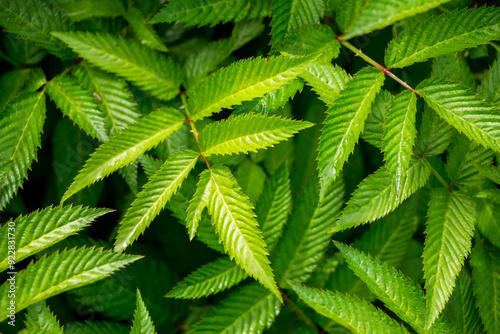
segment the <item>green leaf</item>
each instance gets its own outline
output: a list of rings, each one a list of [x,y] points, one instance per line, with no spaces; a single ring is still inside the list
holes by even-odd
[[[49,33],[53,31],[70,31],[73,27],[60,11],[55,8],[52,4],[39,0],[0,0],[0,24],[8,32],[14,33],[25,39],[29,40],[46,49],[55,55],[64,59],[70,59],[74,56],[64,45]]]
[[[236,62],[225,68],[221,69],[202,81],[190,95],[188,106],[193,121],[198,120],[211,115],[222,110],[222,108],[229,108],[242,102],[254,99],[279,88],[294,79],[304,71],[319,55],[315,54],[310,56],[298,57],[277,56],[268,58],[269,59],[259,57]],[[240,79],[236,81],[231,79],[236,77]]]
[[[136,309],[134,313],[134,317],[132,326],[130,334],[156,334],[155,328],[145,304],[141,296],[139,289],[137,289],[137,294]]]
[[[323,198],[326,190],[331,183],[339,176],[343,166],[352,152],[362,130],[372,104],[384,81],[384,74],[380,71],[372,67],[366,67],[357,73],[355,77],[349,81],[344,89],[327,112],[319,142],[318,153],[318,165],[321,185],[320,198]]]
[[[500,184],[500,167],[498,166],[487,166],[480,164],[476,162],[471,160],[471,162],[478,172],[483,175],[492,181],[497,184]],[[488,162],[492,162],[488,158]]]
[[[386,90],[382,90],[376,97],[371,109],[371,113],[367,117],[361,138],[372,145],[382,150],[382,145],[385,122],[385,119],[393,102],[393,95]]]
[[[77,248],[54,253],[48,257],[44,257],[38,261],[29,265],[26,269],[18,273],[15,277],[17,290],[16,299],[16,313],[33,304],[58,294],[96,281],[104,278],[110,275],[115,271],[134,261],[138,260],[141,257],[115,253],[98,248]],[[0,321],[6,320],[8,314],[8,306],[10,303],[8,296],[8,291],[11,283],[7,282],[0,287],[1,296],[0,301],[1,308],[0,313]]]
[[[217,293],[237,284],[247,277],[246,273],[232,261],[227,257],[222,257],[199,268],[187,276],[170,291],[165,297],[188,299],[205,297]]]
[[[202,214],[204,210],[209,204],[211,195],[214,191],[214,184],[210,174],[210,170],[205,170],[200,174],[195,193],[190,201],[186,211],[186,227],[191,241],[193,239],[197,231],[199,223],[202,218]]]
[[[443,153],[448,147],[451,141],[453,130],[444,120],[440,118],[436,112],[426,105],[425,105],[420,128],[419,135],[416,139],[415,144],[415,149],[417,153],[426,156],[434,156]]]
[[[367,0],[351,0],[353,1],[348,1],[342,4],[342,6],[338,5],[336,12],[336,20],[339,26],[340,30],[345,32],[349,30],[349,29],[355,22],[363,7]]]
[[[35,211],[28,215],[19,217],[13,221],[7,223],[0,227],[0,235],[15,234],[14,241],[15,249],[12,248],[11,238],[2,238],[0,241],[0,254],[4,254],[0,259],[0,272],[6,269],[16,263],[51,246],[88,226],[97,218],[111,211],[107,209],[96,209],[79,206],[59,206],[55,207],[48,207],[40,211]],[[7,254],[11,255],[15,262],[11,263]]]
[[[305,79],[307,83],[317,94],[320,100],[322,100],[327,106],[331,106],[340,93],[345,87],[347,83],[351,78],[341,67],[327,63],[318,62],[311,65],[306,71],[301,74],[301,77]]]
[[[488,334],[496,333],[500,331],[500,251],[496,248],[484,243],[480,240],[477,240],[470,257],[470,261],[472,269],[473,290],[480,316]]]
[[[149,23],[176,22],[181,22],[191,26],[201,26],[208,25],[213,26],[217,24],[232,21],[236,22],[246,18],[254,18],[260,16],[265,16],[266,10],[262,5],[261,1],[233,0],[171,0],[165,6]]]
[[[227,167],[213,166],[209,171],[203,173],[200,178],[209,177],[210,192],[206,193],[206,204],[214,226],[221,242],[223,242],[225,251],[233,258],[237,264],[274,294],[281,302],[281,295],[278,290],[267,256],[267,248],[253,213],[253,207],[247,196],[242,192],[235,179]]]
[[[136,121],[141,115],[138,110],[137,103],[131,98],[132,94],[124,81],[111,75],[101,71],[85,62],[83,62],[73,70],[73,74],[77,80],[84,87],[92,93],[105,117],[106,117],[107,128],[112,136]]]
[[[239,185],[242,189],[244,193],[248,196],[252,203],[254,205],[257,201],[264,188],[264,185],[268,177],[263,167],[254,161],[245,159],[239,165],[235,172],[235,176]]]
[[[456,280],[456,286],[455,288],[449,304],[453,312],[453,321],[461,331],[462,333],[479,334],[485,333],[476,305],[476,301],[473,295],[472,280],[470,275],[464,267]]]
[[[273,116],[269,116],[261,114],[247,113],[248,114],[237,115],[221,121],[210,124],[199,133],[199,143],[205,157],[213,155],[226,155],[255,152],[259,149],[267,148],[291,137],[296,133],[301,130],[312,126],[312,123]]]
[[[407,1],[389,0],[366,0],[363,2],[357,1],[353,20],[348,29],[344,31],[342,38],[346,40],[356,36],[363,35],[375,30],[383,28],[405,18],[427,11],[451,0],[411,0]]]
[[[500,61],[496,60],[488,71],[481,84],[478,88],[479,94],[495,106],[500,107]]]
[[[121,15],[125,13],[125,9],[121,1],[117,0],[82,0],[75,2],[72,1],[68,2],[63,2],[59,4],[60,9],[62,10],[67,17],[76,22],[91,18],[100,17],[106,17],[113,18]]]
[[[102,321],[88,321],[84,322],[78,322],[68,323],[65,327],[65,334],[129,334],[129,329],[125,325],[118,322]]]
[[[179,92],[179,86],[183,80],[182,76],[182,72],[178,65],[169,58],[163,56],[146,46],[132,40],[100,33],[79,32],[61,33],[56,31],[53,35],[61,40],[65,43],[81,57],[85,59],[94,65],[106,71],[114,73],[132,82],[150,93],[156,97],[163,100],[169,100],[176,96]]]
[[[178,152],[171,156],[149,180],[145,185],[127,211],[119,226],[114,249],[116,251],[122,251],[136,240],[145,230],[179,188],[186,177],[194,167],[198,159],[199,154],[190,150]]]
[[[272,0],[271,13],[272,19],[270,24],[271,28],[271,40],[270,45],[275,46],[280,42],[281,42],[287,33],[300,27],[301,26],[309,24],[319,23],[319,19],[323,16],[324,8],[324,2],[320,0]]]
[[[135,160],[146,151],[155,146],[169,135],[181,127],[184,122],[184,117],[179,111],[172,108],[162,108],[144,117],[124,130],[112,137],[98,148],[91,156],[86,163],[64,195],[61,201],[63,202],[80,190],[105,177],[120,168],[127,165]]]
[[[477,218],[477,226],[481,232],[481,234],[487,238],[491,243],[498,247],[500,246],[500,217],[498,213],[500,209],[500,191],[497,189],[490,189],[491,193],[486,193],[486,195],[492,194],[497,196],[496,201],[493,196],[482,198],[476,200],[478,213]],[[479,194],[474,197],[479,197]]]
[[[425,185],[430,175],[430,164],[424,159],[413,159],[406,173],[401,187],[399,191],[396,190],[391,180],[385,167],[379,168],[376,172],[365,178],[354,192],[342,214],[333,227],[333,232],[337,232],[376,220],[386,215],[391,212],[401,203],[412,194]]]
[[[396,191],[399,191],[406,171],[408,169],[413,151],[413,146],[416,135],[415,123],[416,119],[416,96],[413,92],[406,90],[396,96],[386,118],[385,123],[382,146],[386,163],[387,169],[395,185]]]
[[[242,333],[257,334],[270,327],[281,308],[280,300],[261,286],[254,283],[254,284],[247,285],[232,293],[228,297],[223,300],[221,305],[216,306],[212,311],[204,316],[201,321],[194,325],[194,329],[188,332],[189,334],[202,333],[238,334]]]
[[[0,111],[14,98],[20,93],[36,91],[40,86],[46,82],[46,78],[44,72],[38,68],[27,68],[23,69],[16,69],[3,74],[0,80]]]
[[[318,313],[337,322],[348,329],[354,334],[377,333],[382,333],[386,334],[393,333],[408,333],[405,328],[400,325],[382,311],[376,308],[371,304],[354,296],[346,295],[338,292],[334,292],[307,287],[288,280],[291,287],[307,305],[314,309]]]
[[[440,117],[472,140],[495,151],[500,152],[500,111],[489,105],[482,100],[473,92],[459,83],[450,83],[440,78],[430,78],[420,83],[416,89],[424,98],[428,105],[436,111]]]
[[[0,181],[0,210],[4,209],[8,203],[17,192],[27,177],[28,170],[37,156],[37,151],[41,144],[41,135],[45,118],[46,109],[44,93],[34,92],[30,93],[23,93],[9,103],[3,112],[0,121],[0,138],[2,138],[0,146],[0,166],[2,166],[2,171]]]
[[[150,47],[158,51],[167,52],[167,47],[163,43],[158,35],[151,25],[148,25],[146,20],[143,15],[141,11],[135,7],[129,6],[128,10],[124,17],[127,21],[134,32],[135,36],[141,43]]]
[[[466,8],[454,11],[450,13],[441,15],[415,25],[398,35],[394,40],[390,42],[386,50],[385,61],[386,68],[400,68],[408,66],[416,62],[422,62],[434,57],[459,51],[490,42],[488,41],[500,38],[500,8],[492,7],[483,7],[479,8]]]
[[[50,97],[56,104],[59,109],[83,130],[93,137],[105,142],[108,138],[105,128],[105,120],[94,99],[91,93],[80,86],[76,81],[69,77],[61,75],[57,75],[47,85],[47,91]]]
[[[442,311],[452,293],[456,279],[471,249],[472,237],[476,220],[476,206],[473,200],[466,195],[459,192],[450,192],[442,187],[433,191],[429,205],[427,226],[425,232],[426,236],[423,257],[427,307],[426,328],[429,329]]]
[[[54,316],[45,302],[39,302],[28,307],[27,310],[25,324],[28,329],[33,329],[44,330],[49,333],[58,334],[63,334],[63,330],[58,321],[56,317]]]

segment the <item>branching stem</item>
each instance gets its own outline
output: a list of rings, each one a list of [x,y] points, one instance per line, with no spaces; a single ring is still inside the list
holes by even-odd
[[[187,105],[187,101],[185,92],[183,92],[179,95],[181,96],[182,103],[187,115],[187,119],[186,120],[190,125],[198,147],[200,152],[200,156],[203,157],[208,169],[210,170],[211,166],[209,162],[205,156],[203,155],[203,151],[200,145],[199,146],[198,132],[195,125],[194,121],[191,120],[191,116],[188,109]]]
[[[452,184],[448,184],[440,174],[439,174],[429,163],[431,172],[446,189],[451,190]]]

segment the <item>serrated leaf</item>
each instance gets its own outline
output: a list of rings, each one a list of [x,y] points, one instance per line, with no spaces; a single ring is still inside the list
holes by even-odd
[[[354,333],[358,334],[373,333],[382,333],[386,334],[393,333],[408,333],[405,328],[400,325],[382,311],[376,308],[371,304],[354,296],[346,295],[338,292],[334,292],[307,287],[288,280],[291,287],[299,296],[303,301],[321,315],[334,320]]]
[[[49,33],[53,31],[70,31],[73,27],[60,11],[55,8],[52,4],[39,0],[0,0],[0,24],[6,31],[17,34],[23,38],[29,40],[46,49],[50,52],[63,59],[70,59],[73,55],[64,45]]]
[[[119,226],[114,249],[116,251],[122,251],[139,237],[145,230],[179,188],[186,177],[194,167],[198,159],[199,154],[190,150],[178,152],[171,156],[149,180],[138,194],[132,204],[131,204]]]
[[[425,185],[430,175],[430,164],[424,159],[414,159],[410,162],[410,166],[406,173],[400,190],[396,191],[385,167],[381,167],[374,173],[365,178],[354,192],[342,214],[333,227],[333,232],[337,232],[376,220],[386,215],[391,212],[402,202],[412,194]]]
[[[25,68],[14,70],[4,73],[0,79],[0,111],[14,98],[20,93],[36,91],[40,86],[46,82],[46,78],[44,72],[39,68]]]
[[[451,0],[412,0],[408,1],[390,0],[367,0],[359,4],[358,0],[357,4],[352,22],[349,27],[341,37],[346,40],[356,36],[363,35],[375,30],[383,28],[405,18],[427,11]]]
[[[470,263],[472,268],[473,291],[476,298],[476,303],[483,323],[488,334],[496,333],[500,331],[500,251],[496,248],[484,243],[480,240],[477,240],[470,257]]]
[[[496,189],[490,189],[476,195],[475,197],[488,196],[485,198],[480,198],[476,200],[477,206],[477,226],[483,235],[493,244],[498,247],[500,247],[500,217],[498,213],[500,209],[500,190]]]
[[[124,81],[111,75],[101,71],[85,62],[83,62],[73,70],[73,74],[77,80],[88,90],[92,93],[96,101],[106,118],[107,127],[112,136],[129,125],[135,122],[141,115],[138,110],[137,103],[131,98],[132,94]]]
[[[500,167],[498,166],[487,166],[483,165],[471,160],[471,162],[473,165],[481,174],[497,184],[500,184]],[[490,162],[492,161],[487,161]]]
[[[156,50],[164,52],[168,51],[166,47],[163,43],[158,35],[151,25],[148,25],[141,11],[135,7],[129,6],[128,10],[124,17],[127,21],[134,32],[135,36],[141,43],[150,47]]]
[[[248,196],[252,203],[255,204],[264,188],[264,185],[268,177],[263,167],[253,161],[249,160],[244,160],[238,167],[235,172],[235,176],[239,185],[242,189],[244,193]]]
[[[0,272],[8,268],[10,264],[8,253],[14,258],[16,263],[38,252],[51,246],[88,226],[97,218],[111,211],[107,209],[96,209],[80,206],[59,206],[55,207],[48,207],[40,211],[36,211],[25,216],[21,216],[10,222],[0,227],[0,235],[8,236],[11,227],[15,229],[14,238],[15,246],[15,250],[11,249],[9,239],[5,237],[0,240],[0,254],[4,254],[0,259]],[[8,252],[8,250],[13,251],[13,253]]]
[[[479,315],[472,289],[472,280],[470,275],[464,267],[456,280],[456,286],[450,300],[451,308],[453,311],[453,321],[462,332],[462,333],[479,334],[484,333],[484,328]]]
[[[317,158],[320,178],[320,198],[323,198],[326,190],[331,183],[339,176],[343,166],[352,152],[362,130],[372,104],[384,81],[384,74],[380,71],[372,67],[366,67],[357,73],[354,78],[349,81],[344,89],[327,112],[327,114],[319,141],[318,154]]]
[[[237,115],[221,121],[210,124],[203,129],[199,134],[199,143],[205,157],[213,155],[226,155],[255,152],[259,149],[267,148],[291,137],[300,130],[307,128],[313,125],[312,123],[273,116],[269,116],[261,114],[248,113],[248,114]]]
[[[336,20],[338,24],[341,31],[348,31],[350,27],[354,24],[357,17],[360,14],[362,7],[366,2],[366,0],[351,0],[353,1],[348,1],[342,4],[342,6],[338,5],[336,12]]]
[[[416,96],[413,92],[406,90],[396,96],[386,118],[385,123],[382,146],[386,163],[387,169],[395,185],[396,191],[399,191],[406,171],[409,166],[413,150],[413,146],[416,135],[415,123],[416,119]]]
[[[262,331],[270,326],[279,312],[281,307],[280,300],[260,285],[254,283],[247,285],[232,293],[228,297],[223,300],[221,305],[216,306],[213,310],[202,318],[202,320],[194,325],[194,329],[188,332],[189,334],[203,333],[238,334],[242,333],[255,334],[262,333]]]
[[[3,210],[22,185],[27,176],[28,170],[33,162],[37,157],[37,151],[41,144],[41,135],[46,114],[45,96],[43,92],[34,92],[30,93],[23,93],[10,102],[2,113],[2,118],[0,121],[0,138],[2,138],[0,146],[0,166],[2,166],[2,171],[0,181],[0,210]]]
[[[495,106],[500,107],[500,61],[496,60],[488,71],[483,80],[478,88],[478,93],[487,100]]]
[[[98,248],[77,248],[69,250],[65,250],[61,252],[56,252],[51,255],[31,264],[25,269],[17,274],[15,278],[17,290],[16,299],[16,312],[19,312],[28,306],[58,294],[96,281],[105,278],[126,265],[139,259],[141,257],[115,253]],[[8,306],[10,303],[8,296],[8,291],[10,287],[10,283],[6,282],[0,288],[1,295],[0,300],[1,309],[0,314],[0,321],[6,320],[8,314]]]
[[[71,185],[63,196],[61,201],[63,202],[80,190],[105,177],[120,168],[127,165],[135,160],[146,151],[155,146],[169,135],[181,127],[184,121],[184,117],[179,111],[172,108],[163,108],[149,114],[119,133],[112,137],[98,148],[90,157]]]
[[[209,76],[193,90],[188,101],[188,108],[191,114],[191,119],[195,121],[209,116],[219,111],[223,108],[229,108],[242,102],[254,99],[279,88],[294,79],[304,71],[319,55],[315,54],[310,56],[298,57],[277,56],[268,58],[256,58],[244,60],[233,63],[229,66],[218,71]],[[236,77],[240,79],[236,81],[231,79]]]
[[[435,110],[440,117],[472,140],[495,151],[500,152],[500,111],[489,105],[482,100],[473,92],[468,88],[458,83],[450,83],[440,78],[430,78],[420,83],[416,89],[423,97],[429,106]]]
[[[421,23],[418,23],[407,30],[399,34],[394,40],[390,42],[387,48],[385,58],[385,65],[389,68],[400,68],[408,66],[416,62],[422,62],[434,57],[459,51],[489,42],[500,37],[500,8],[492,7],[482,7],[480,8],[465,8],[435,17]]]
[[[61,40],[65,43],[80,56],[96,66],[106,71],[114,73],[132,82],[150,93],[156,97],[163,100],[169,100],[176,96],[179,92],[179,87],[183,79],[181,70],[174,61],[157,53],[153,50],[133,40],[122,38],[100,33],[79,32],[61,33],[56,31],[53,35]]]
[[[429,205],[427,226],[425,231],[426,237],[423,256],[427,308],[426,321],[426,329],[430,328],[443,309],[452,293],[458,275],[471,248],[472,237],[476,220],[476,206],[473,200],[465,194],[454,191],[450,192],[442,187],[433,191]]]
[[[490,199],[495,202],[500,204],[500,189],[486,189],[488,190],[484,190],[476,194],[474,197],[481,198],[485,198]]]
[[[27,328],[30,329],[46,331],[53,334],[63,334],[63,329],[60,325],[57,319],[46,304],[45,302],[39,302],[28,307],[27,310],[25,323]]]
[[[298,28],[303,25],[319,23],[319,19],[323,16],[324,8],[324,3],[320,0],[273,0],[271,6],[271,13],[272,19],[270,24],[271,28],[271,40],[270,45],[275,46],[280,42],[281,42],[287,33]]]
[[[76,22],[95,17],[106,17],[113,18],[121,15],[125,13],[125,9],[121,1],[117,0],[81,0],[75,2],[71,1],[59,3],[59,7],[67,17]]]
[[[351,78],[345,71],[345,70],[338,66],[326,63],[317,62],[311,65],[306,71],[301,74],[301,77],[305,79],[308,85],[317,93],[319,98],[328,106],[332,105],[339,94],[345,87],[347,83]]]
[[[419,134],[415,142],[415,148],[416,152],[425,156],[434,156],[443,153],[450,144],[453,132],[451,127],[444,120],[440,118],[436,112],[426,105],[424,108]]]
[[[382,150],[382,145],[385,122],[386,115],[387,115],[392,104],[394,96],[386,90],[382,90],[377,95],[371,109],[371,113],[367,117],[361,138],[369,143],[374,146]]]
[[[59,109],[83,130],[93,137],[105,142],[108,138],[105,127],[105,120],[94,99],[91,93],[82,88],[76,81],[69,77],[61,75],[57,75],[47,85],[47,91],[50,97],[56,104]]]
[[[136,307],[135,311],[131,330],[129,334],[156,334],[155,326],[154,325],[144,302],[142,299],[139,289],[137,289],[137,296]]]
[[[187,227],[190,240],[193,239],[197,231],[199,223],[202,218],[202,214],[204,210],[209,204],[211,194],[214,192],[214,184],[212,179],[210,176],[210,170],[205,170],[200,174],[198,182],[196,186],[196,190],[192,198],[189,202],[186,212],[186,227]]]

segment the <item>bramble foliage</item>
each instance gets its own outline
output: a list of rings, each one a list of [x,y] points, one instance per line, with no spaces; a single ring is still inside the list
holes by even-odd
[[[250,334],[371,333],[500,334],[500,6],[465,0],[28,0],[0,0],[1,45],[0,123],[0,333],[154,334],[159,333]]]

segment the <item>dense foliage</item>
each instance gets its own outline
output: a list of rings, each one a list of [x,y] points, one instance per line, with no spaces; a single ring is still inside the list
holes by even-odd
[[[300,334],[327,333],[500,333],[500,17],[500,6],[457,0],[169,0],[0,0],[0,24],[2,31],[0,95],[0,253],[0,332],[5,333],[291,333]]]

